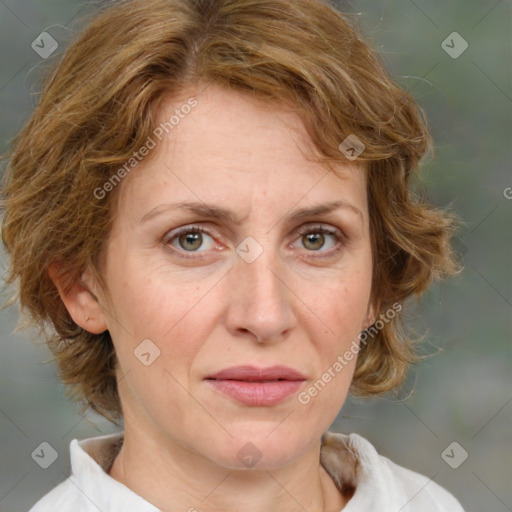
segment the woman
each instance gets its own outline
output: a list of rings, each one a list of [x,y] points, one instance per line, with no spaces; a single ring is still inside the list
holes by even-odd
[[[321,0],[126,0],[104,9],[74,42],[47,83],[39,106],[15,143],[5,178],[3,238],[12,260],[8,283],[18,282],[20,303],[38,323],[54,327],[47,340],[59,362],[62,378],[77,398],[109,419],[123,421],[124,433],[71,443],[72,475],[34,506],[33,511],[195,510],[314,511],[461,511],[460,503],[439,485],[384,458],[362,437],[327,432],[349,393],[372,397],[399,386],[415,357],[411,342],[400,328],[403,300],[423,293],[433,279],[455,272],[449,241],[455,225],[453,217],[427,205],[410,191],[411,179],[430,143],[422,112],[409,95],[393,82],[374,53],[339,13]]]

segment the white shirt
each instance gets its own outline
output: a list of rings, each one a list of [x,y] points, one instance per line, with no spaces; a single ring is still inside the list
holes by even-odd
[[[459,502],[445,489],[426,477],[397,465],[385,457],[379,455],[371,443],[357,434],[346,435],[326,432],[322,438],[321,463],[339,489],[344,485],[355,488],[354,493],[342,512],[464,512]],[[116,480],[110,477],[107,472],[122,443],[122,433],[82,440],[73,440],[70,445],[72,475],[40,500],[29,512],[160,512],[157,508]]]

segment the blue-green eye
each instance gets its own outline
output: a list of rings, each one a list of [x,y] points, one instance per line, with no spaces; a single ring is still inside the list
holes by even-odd
[[[338,250],[342,247],[344,238],[343,235],[339,230],[322,226],[305,226],[299,230],[300,238],[302,245],[306,248],[308,252],[314,252],[329,253],[333,252],[333,248],[335,253],[338,245]]]
[[[211,242],[211,248],[215,246],[214,241],[205,229],[199,226],[188,226],[175,233],[171,233],[168,237],[165,238],[165,243],[169,244],[179,250],[187,252],[204,252],[202,251],[198,251],[203,245],[205,241],[205,238],[210,238]],[[207,248],[204,250],[208,250],[208,246]]]
[[[174,252],[184,258],[202,258],[208,251],[217,248],[216,243],[209,231],[201,226],[189,225],[170,232],[164,238],[164,244],[172,246]],[[312,226],[302,226],[298,231],[299,237],[301,244],[300,250],[305,250],[308,256],[314,258],[327,258],[332,256],[341,250],[344,245],[344,235],[339,229],[326,227],[321,225]]]

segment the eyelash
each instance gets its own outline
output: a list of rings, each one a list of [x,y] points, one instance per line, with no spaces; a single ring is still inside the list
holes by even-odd
[[[330,228],[320,225],[308,225],[300,228],[297,232],[300,236],[313,233],[318,234],[331,235],[335,238],[336,247],[327,251],[305,251],[312,253],[309,258],[316,259],[324,258],[326,259],[332,257],[341,251],[345,245],[346,241],[346,235],[338,229],[334,228]],[[171,236],[164,236],[164,245],[168,246],[172,242],[181,236],[188,233],[196,233],[206,234],[212,238],[214,238],[210,231],[201,226],[195,225],[190,225],[179,229]],[[206,251],[185,251],[181,249],[172,248],[173,252],[177,253],[181,257],[187,259],[201,259],[206,256],[197,255]],[[323,255],[313,254],[317,252]],[[187,252],[194,255],[186,254]]]

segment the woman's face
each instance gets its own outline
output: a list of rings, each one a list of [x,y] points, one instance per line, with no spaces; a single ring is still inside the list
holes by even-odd
[[[338,362],[367,324],[372,271],[365,169],[353,164],[338,164],[339,176],[306,158],[308,144],[305,129],[296,114],[210,85],[205,91],[195,96],[197,104],[160,142],[155,135],[152,158],[141,161],[121,183],[119,206],[106,252],[105,275],[109,297],[105,305],[105,321],[113,339],[119,362],[119,387],[127,429],[142,432],[164,446],[177,446],[226,467],[242,467],[258,460],[258,467],[272,468],[288,464],[315,444],[334,420],[347,395],[356,360]],[[164,103],[158,113],[158,123],[167,121],[186,101]],[[320,378],[316,393],[305,393]]]

